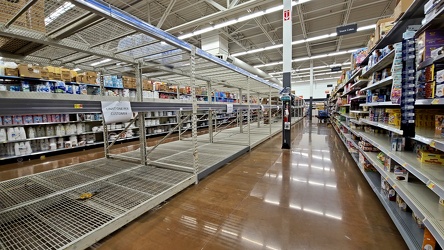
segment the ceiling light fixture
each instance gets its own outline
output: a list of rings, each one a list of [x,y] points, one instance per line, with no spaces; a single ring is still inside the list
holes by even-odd
[[[263,11],[260,11],[249,14],[235,19],[220,23],[210,27],[201,29],[178,37],[180,39],[184,39],[189,38],[193,36],[201,34],[217,29],[221,28],[241,22],[247,21],[270,13],[276,12],[283,9],[283,5],[279,5],[279,6],[272,7]],[[293,1],[292,3],[292,7],[293,6],[307,2],[312,1],[310,0],[301,0],[297,1]]]
[[[46,26],[53,22],[56,19],[61,15],[63,14],[72,8],[76,6],[70,2],[65,2],[63,5],[58,8],[53,12],[49,14],[49,16],[44,19],[45,25]]]
[[[337,33],[330,33],[332,34],[322,35],[318,36],[300,40],[293,41],[291,45],[301,44],[306,42],[310,42],[324,39],[337,36]],[[275,49],[278,48],[283,47],[282,43],[277,45],[269,46],[263,48],[252,50],[236,53],[230,55],[235,57],[245,55],[247,54],[251,54],[262,51]],[[357,29],[357,31],[362,31],[366,30],[375,29],[376,25],[367,25],[369,26],[364,26]]]
[[[359,49],[351,49],[349,50],[337,52],[332,52],[327,54],[323,54],[309,57],[305,57],[293,59],[292,62],[297,62],[309,60],[316,59],[324,58],[338,55],[350,53],[357,51]],[[253,66],[256,68],[258,68],[272,66],[282,64],[284,63],[281,61],[277,62],[274,62],[265,64],[257,65]]]
[[[113,59],[104,59],[104,60],[96,62],[91,64],[91,66],[97,66],[97,65],[105,63],[110,61]]]

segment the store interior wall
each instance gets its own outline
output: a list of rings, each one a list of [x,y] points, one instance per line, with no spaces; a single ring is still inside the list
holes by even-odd
[[[326,98],[327,93],[324,92],[327,91],[327,90],[331,92],[332,87],[327,87],[327,85],[331,84],[335,85],[336,84],[336,80],[332,79],[334,80],[319,81],[315,81],[314,83],[313,90],[313,98],[315,99]],[[304,100],[310,98],[310,83],[308,80],[307,82],[301,83],[293,83],[292,86],[292,90],[295,90],[296,96],[303,96]]]

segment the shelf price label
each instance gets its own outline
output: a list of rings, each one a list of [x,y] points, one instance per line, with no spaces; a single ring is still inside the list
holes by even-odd
[[[429,145],[432,147],[436,147],[436,141],[432,140]]]
[[[435,105],[440,103],[440,99],[439,98],[435,98],[437,99],[432,100],[431,104],[434,104]]]
[[[428,188],[432,190],[434,189],[435,185],[433,182],[429,182],[427,185]]]
[[[74,104],[74,109],[83,109],[83,104]]]

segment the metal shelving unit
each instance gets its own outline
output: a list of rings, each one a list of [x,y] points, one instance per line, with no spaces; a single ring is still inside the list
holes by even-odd
[[[383,87],[390,85],[393,83],[393,77],[390,76],[390,77],[385,78],[373,84],[362,89],[362,91],[377,89]]]

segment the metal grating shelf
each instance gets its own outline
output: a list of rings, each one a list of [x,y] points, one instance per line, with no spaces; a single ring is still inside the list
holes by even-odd
[[[72,187],[92,181],[93,179],[89,177],[71,172],[64,169],[59,169],[51,171],[42,173],[35,176],[38,178],[53,185],[55,188],[59,189],[63,189]]]
[[[120,174],[120,175],[113,177],[109,179],[109,182],[122,186],[132,189],[134,189],[145,193],[153,195],[157,195],[173,186],[168,184],[167,184],[153,180],[152,180],[141,178],[135,175],[125,174]]]

